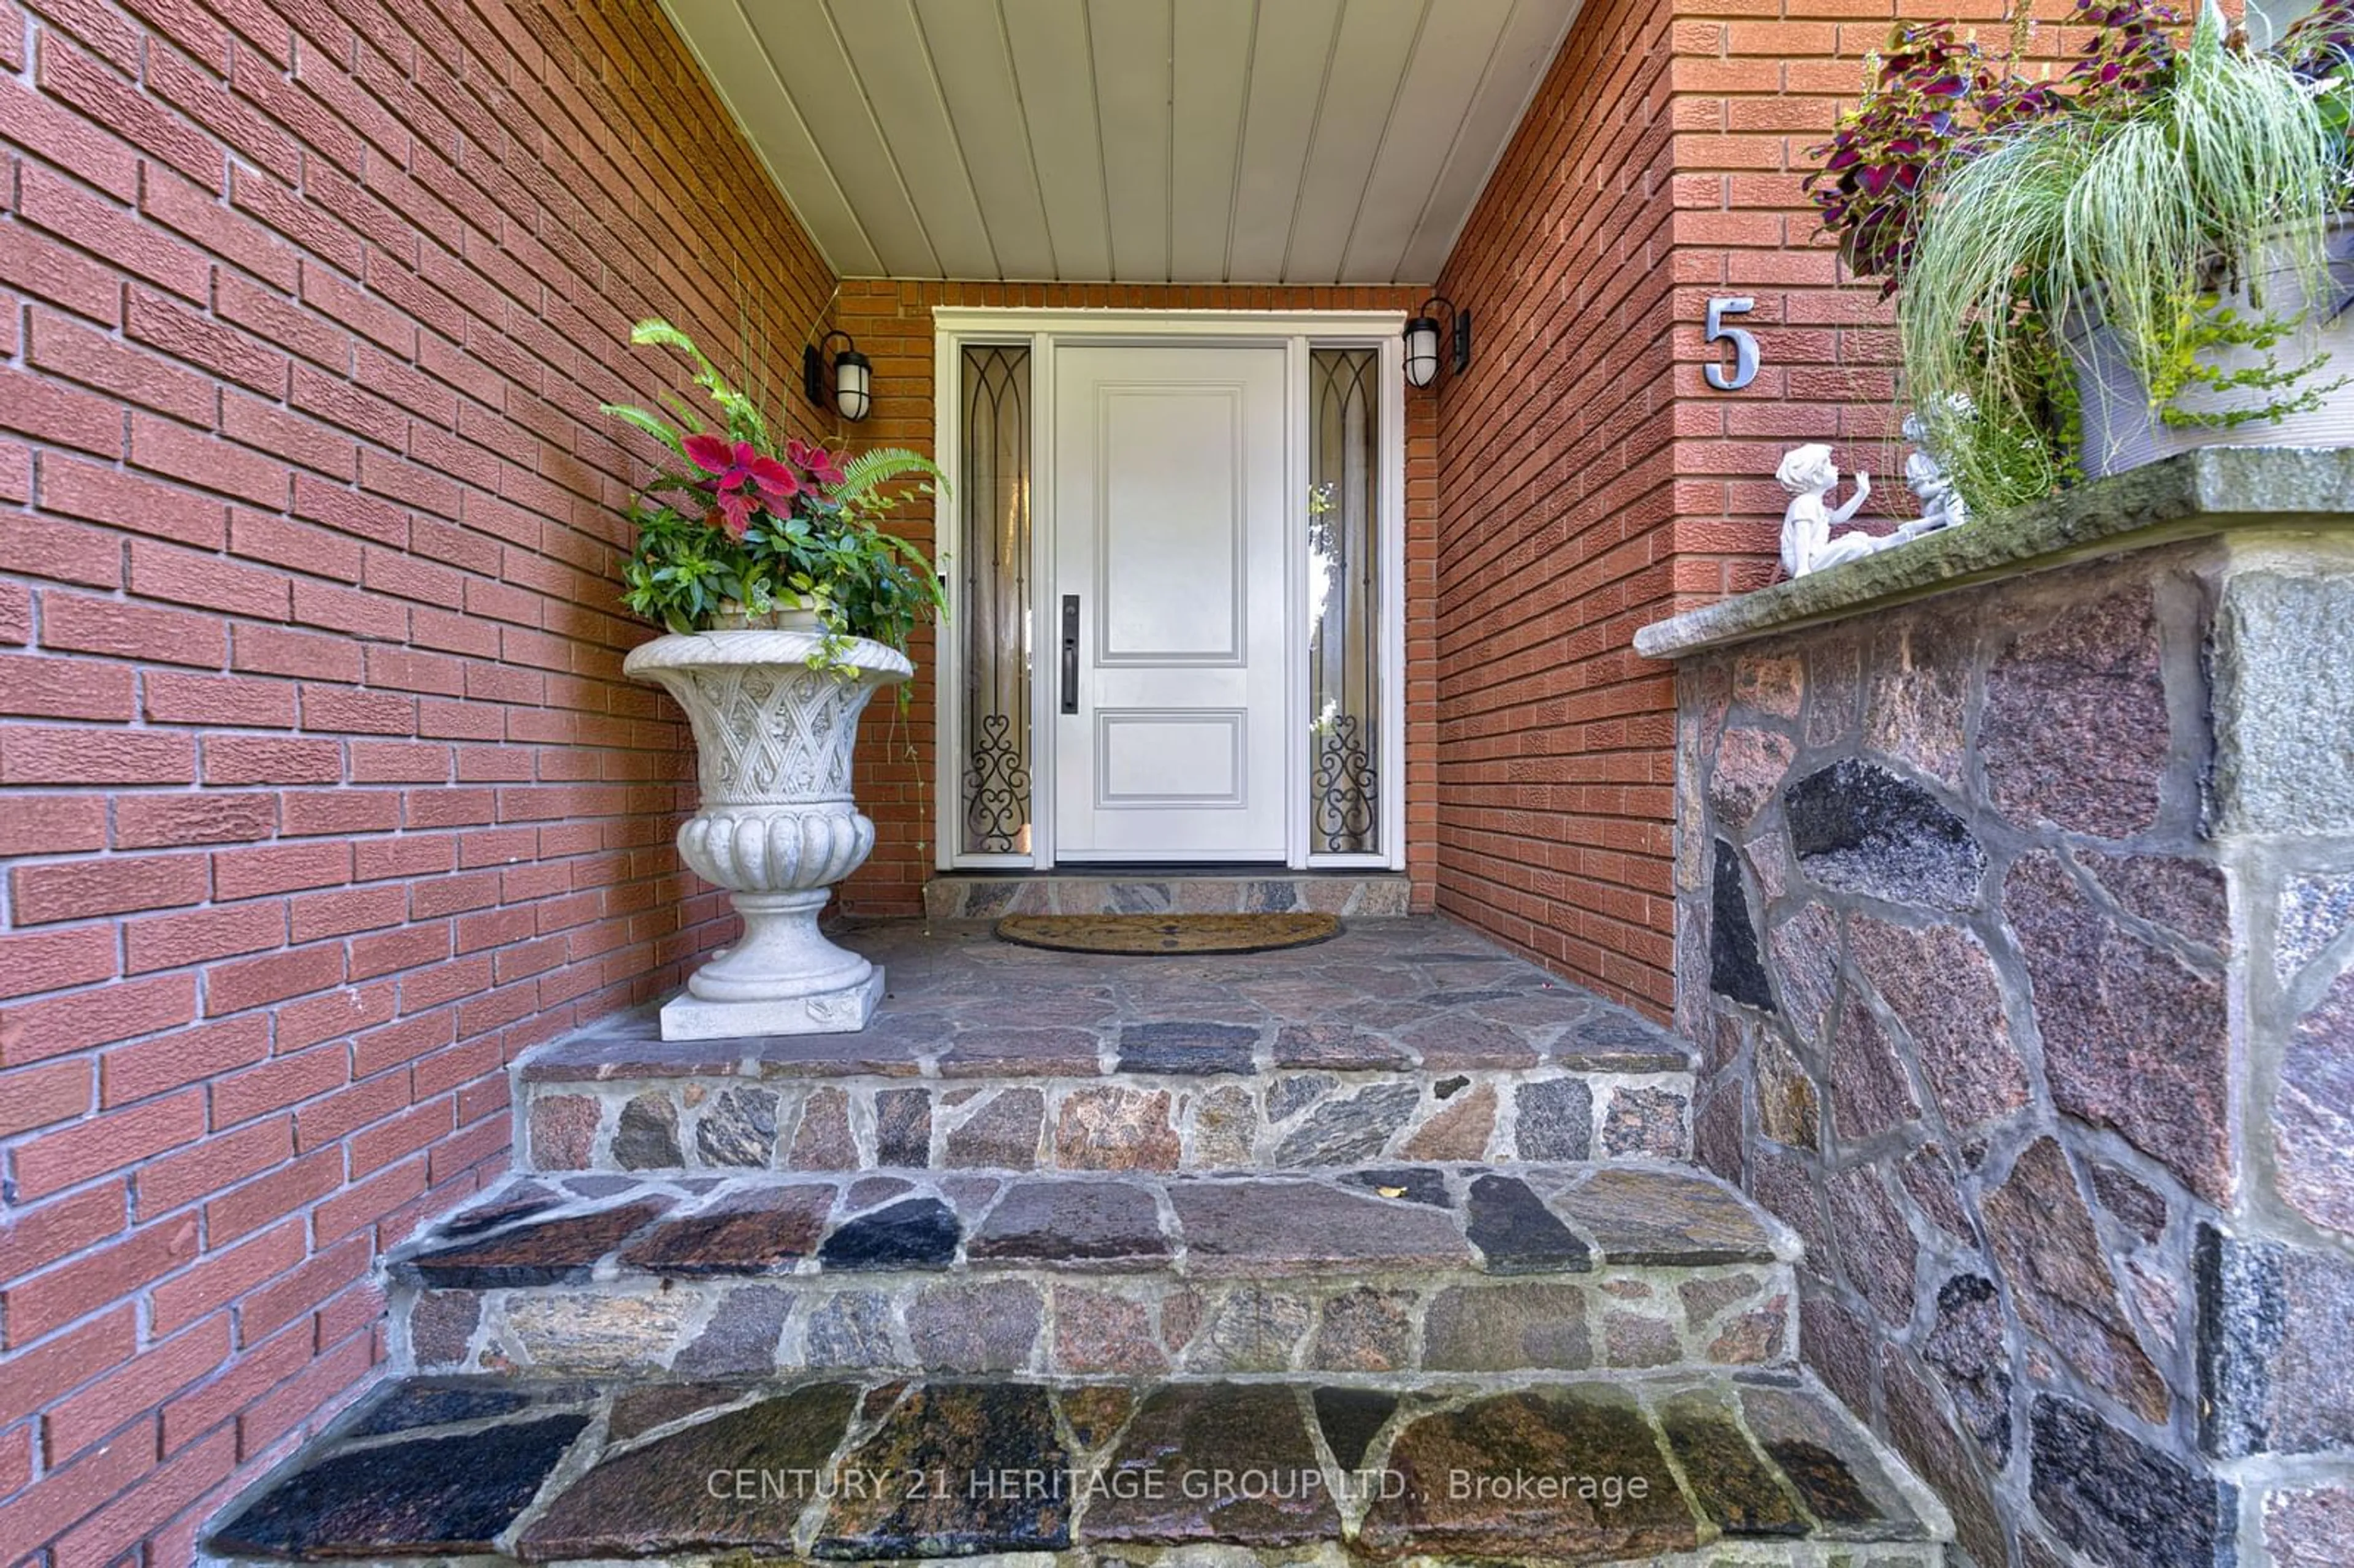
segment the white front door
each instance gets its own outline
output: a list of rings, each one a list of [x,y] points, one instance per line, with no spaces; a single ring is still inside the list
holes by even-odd
[[[1286,353],[1281,346],[1060,347],[1055,368],[1055,599],[1040,607],[1055,667],[1055,854],[1064,861],[1282,861],[1286,854]]]

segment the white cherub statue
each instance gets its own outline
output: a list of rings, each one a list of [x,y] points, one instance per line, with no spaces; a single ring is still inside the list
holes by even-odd
[[[1813,442],[1787,451],[1776,471],[1776,479],[1793,497],[1787,509],[1781,540],[1781,563],[1786,573],[1792,578],[1867,556],[1882,546],[1882,539],[1858,531],[1833,540],[1830,530],[1849,523],[1871,494],[1870,478],[1864,471],[1854,474],[1855,493],[1843,505],[1829,507],[1827,500],[1840,478],[1829,446]]]
[[[1907,415],[1903,425],[1903,433],[1916,449],[1906,460],[1906,481],[1922,503],[1922,517],[1901,526],[1895,537],[1906,540],[1967,522],[1967,509],[1953,481],[1930,451],[1923,422],[1917,413]]]

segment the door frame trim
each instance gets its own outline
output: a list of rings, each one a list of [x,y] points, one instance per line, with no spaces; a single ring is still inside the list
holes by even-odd
[[[1284,447],[1288,622],[1296,629],[1307,624],[1308,468],[1310,349],[1322,346],[1376,347],[1384,393],[1378,402],[1382,499],[1377,524],[1382,580],[1383,841],[1384,851],[1373,854],[1310,855],[1306,733],[1308,666],[1304,644],[1285,649],[1286,731],[1297,743],[1286,748],[1287,868],[1405,869],[1407,761],[1405,728],[1405,442],[1402,311],[1284,312],[1056,310],[935,306],[934,457],[950,482],[951,503],[935,510],[935,549],[947,578],[951,617],[935,639],[935,869],[1051,869],[1055,866],[1054,730],[1055,662],[1043,617],[1056,599],[1054,494],[1055,350],[1060,345],[1138,346],[1180,343],[1284,347],[1287,355]],[[1032,853],[961,854],[961,573],[947,567],[960,514],[961,355],[966,344],[1022,344],[1030,350],[1033,668],[1031,701]]]

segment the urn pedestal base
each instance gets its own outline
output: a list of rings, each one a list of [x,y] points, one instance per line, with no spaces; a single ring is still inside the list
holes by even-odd
[[[817,924],[833,889],[866,860],[875,844],[875,825],[853,801],[854,752],[861,715],[876,689],[907,679],[913,669],[903,653],[871,641],[832,639],[806,630],[730,630],[660,638],[634,649],[623,662],[625,673],[660,684],[681,705],[695,735],[700,806],[677,832],[680,857],[703,880],[729,890],[744,930],[737,940],[700,966],[660,1013],[665,1041],[851,1033],[864,1028],[884,993],[883,975],[867,960],[828,941]]]
[[[743,922],[743,933],[733,945],[717,952],[688,979],[686,990],[666,1003],[661,1014],[663,1039],[681,1040],[855,1032],[865,1026],[883,993],[883,972],[864,959],[833,945],[819,928],[818,919],[830,896],[826,887],[809,890],[735,894],[731,900]]]
[[[659,1015],[663,1040],[703,1040],[748,1037],[854,1033],[864,1028],[885,992],[885,969],[874,966],[864,980],[833,991],[777,1000],[714,1001],[684,991],[663,1005]]]

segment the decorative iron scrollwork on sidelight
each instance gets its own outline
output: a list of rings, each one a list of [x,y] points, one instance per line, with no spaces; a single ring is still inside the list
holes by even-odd
[[[1014,853],[1020,849],[1028,821],[1031,779],[1023,747],[1012,734],[1012,720],[1002,713],[981,715],[964,776],[966,846],[983,853]]]
[[[1320,740],[1314,776],[1316,831],[1320,842],[1327,847],[1353,848],[1373,843],[1375,824],[1376,779],[1363,738],[1361,722],[1355,714],[1338,715]]]

